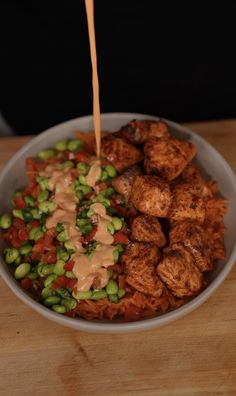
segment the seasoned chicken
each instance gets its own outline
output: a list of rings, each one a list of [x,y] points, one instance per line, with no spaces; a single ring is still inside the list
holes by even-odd
[[[140,243],[136,242],[128,245],[125,251],[122,255],[121,260],[124,265],[126,276],[125,281],[131,286],[137,290],[144,293],[154,296],[158,297],[162,295],[164,288],[163,284],[158,277],[156,273],[156,266],[160,257],[158,249],[155,245],[148,243]]]
[[[187,183],[183,183],[175,186],[172,192],[173,196],[172,203],[169,213],[169,217],[172,224],[173,224],[173,221],[178,221],[190,220],[195,221],[201,224],[203,224],[205,217],[205,203],[198,190],[192,185]]]
[[[204,197],[212,197],[212,191],[208,182],[203,178],[201,173],[199,169],[195,165],[190,163],[185,168],[182,173],[181,172],[180,178],[183,182],[188,183],[194,185],[196,189],[198,189],[200,194]]]
[[[203,227],[197,224],[187,221],[178,223],[171,229],[169,234],[170,242],[172,246],[177,243],[181,243],[187,248],[188,248],[195,260],[195,264],[201,272],[211,271],[213,268],[212,251],[212,247],[209,240],[207,235]]]
[[[144,145],[144,164],[146,172],[150,174],[157,174],[166,179],[170,181],[176,178],[183,170],[188,163],[192,160],[196,153],[196,150],[193,144],[187,141],[180,140],[172,138],[166,139],[161,139],[154,137],[149,138]]]
[[[112,184],[115,189],[119,194],[123,195],[127,203],[129,201],[131,193],[132,185],[136,176],[142,174],[142,172],[139,166],[135,165],[130,168],[120,175],[116,176],[112,181]]]
[[[132,186],[131,195],[130,199],[133,204],[140,212],[154,216],[163,217],[167,217],[168,213],[171,203],[171,194],[170,189],[168,184],[160,178],[156,176],[146,175],[136,177]]]
[[[131,144],[125,139],[117,138],[111,135],[106,135],[108,136],[103,137],[101,141],[101,156],[105,157],[108,160],[114,165],[118,172],[122,172],[126,169],[139,162],[142,161],[143,157],[142,152],[136,147]]]
[[[120,131],[116,132],[115,134],[130,141],[131,143],[136,144],[142,144],[148,139],[153,136],[160,138],[167,138],[170,136],[169,129],[168,125],[163,121],[143,120],[131,121],[126,125],[122,127]]]
[[[179,297],[188,297],[193,296],[200,292],[203,286],[203,276],[199,269],[195,266],[193,257],[189,250],[184,246],[180,244],[178,246],[177,244],[172,248],[168,248],[165,252],[163,258],[157,267],[157,273],[162,281],[163,281],[174,296]]]
[[[204,228],[208,236],[208,240],[210,241],[213,248],[212,249],[212,259],[215,260],[225,260],[226,257],[225,252],[224,236],[225,228],[223,224],[224,223],[216,223],[212,224],[207,221],[204,224]]]
[[[158,219],[155,217],[148,215],[140,215],[133,220],[131,227],[131,239],[134,241],[147,242],[151,242],[158,246],[159,247],[163,247],[166,243],[166,239],[164,234],[162,231],[161,225]]]

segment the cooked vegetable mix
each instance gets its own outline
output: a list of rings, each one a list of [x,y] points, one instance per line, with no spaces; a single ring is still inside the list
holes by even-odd
[[[101,159],[95,158],[93,136],[84,138],[79,132],[80,139],[65,139],[56,143],[54,147],[40,150],[37,158],[27,158],[26,167],[29,184],[13,195],[13,207],[10,213],[1,214],[0,221],[3,238],[7,245],[3,252],[4,259],[14,277],[33,298],[58,314],[89,319],[113,318],[119,316],[127,320],[136,320],[178,307],[202,291],[208,281],[204,274],[215,269],[218,260],[224,259],[224,228],[225,200],[219,195],[216,183],[211,180],[205,180],[197,167],[190,162],[196,153],[195,147],[189,142],[172,138],[168,126],[161,121],[132,121],[118,132],[102,137]]]

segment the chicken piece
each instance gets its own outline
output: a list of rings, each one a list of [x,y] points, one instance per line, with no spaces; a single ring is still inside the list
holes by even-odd
[[[226,256],[225,250],[224,237],[225,227],[223,223],[216,223],[212,224],[207,221],[207,222],[204,223],[204,227],[205,231],[209,241],[210,239],[212,246],[212,259],[215,260],[225,260]]]
[[[161,225],[158,219],[155,217],[148,215],[140,215],[133,220],[131,227],[131,239],[135,241],[144,242],[149,242],[153,243],[159,247],[163,247],[166,243],[166,239],[164,234],[162,231]]]
[[[139,166],[135,165],[130,168],[120,175],[119,175],[112,179],[112,184],[116,191],[124,197],[126,202],[128,203],[130,198],[131,193],[132,185],[136,176],[142,174],[142,172]]]
[[[173,221],[177,221],[177,222],[186,220],[190,220],[195,221],[201,224],[203,224],[205,217],[205,203],[203,199],[199,193],[198,189],[192,185],[187,183],[183,183],[175,186],[172,192],[173,196],[172,200],[172,204],[169,213],[169,219],[173,225]]]
[[[111,135],[108,135],[101,139],[101,156],[105,157],[109,161],[114,165],[118,172],[122,172],[126,169],[139,162],[143,160],[143,155],[141,151],[136,147],[131,144],[126,140],[119,138],[117,138]]]
[[[188,141],[180,140],[172,138],[166,139],[161,139],[154,137],[149,138],[144,146],[144,164],[146,172],[150,174],[157,174],[170,181],[176,178],[183,170],[188,163],[192,160],[196,153],[196,149],[194,145]]]
[[[170,245],[173,245],[177,243],[182,243],[191,252],[193,257],[195,261],[195,264],[201,272],[211,271],[213,268],[212,251],[212,247],[208,239],[205,231],[202,226],[186,221],[181,223],[177,223],[174,228],[171,229],[169,235],[170,241]]]
[[[180,176],[180,178],[183,182],[188,183],[193,185],[198,189],[200,194],[205,198],[212,197],[213,195],[212,190],[210,187],[209,182],[208,182],[203,178],[201,173],[199,169],[193,164],[188,164],[183,171]]]
[[[136,209],[145,214],[148,214],[152,216],[167,217],[168,213],[171,203],[171,192],[168,184],[160,178],[156,176],[146,175],[142,175],[136,177],[132,186],[131,195],[130,199]]]
[[[180,244],[174,246],[167,249],[166,250],[163,258],[157,267],[157,273],[162,281],[163,281],[174,296],[179,297],[188,297],[193,296],[199,293],[203,286],[203,276],[199,269],[195,266],[193,257],[189,250],[184,246]]]
[[[131,121],[126,125],[122,127],[120,131],[116,132],[116,136],[124,138],[128,140],[134,144],[142,144],[148,139],[153,136],[160,138],[169,138],[170,134],[168,125],[164,122],[160,120],[161,121],[147,120],[139,120],[137,121]]]
[[[158,277],[156,273],[156,266],[160,257],[158,249],[155,245],[148,243],[140,243],[136,242],[128,245],[125,251],[121,256],[121,260],[124,265],[124,271],[126,274],[125,282],[137,290],[146,294],[158,297],[162,295],[164,288],[163,284]]]

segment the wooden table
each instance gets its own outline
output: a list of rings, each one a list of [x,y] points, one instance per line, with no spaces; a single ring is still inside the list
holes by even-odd
[[[0,282],[0,396],[47,395],[53,396],[94,395],[98,396],[121,395],[148,396],[152,395],[171,396],[236,395],[236,305],[235,301],[236,283],[236,268],[234,268],[225,281],[209,300],[194,312],[174,323],[156,330],[133,334],[121,335],[100,335],[88,334],[60,326],[42,317],[16,298],[1,279]],[[212,144],[222,154],[236,172],[236,120],[197,123],[188,125]],[[28,137],[8,138],[0,140],[0,161],[2,166],[13,155],[15,151],[28,141]]]

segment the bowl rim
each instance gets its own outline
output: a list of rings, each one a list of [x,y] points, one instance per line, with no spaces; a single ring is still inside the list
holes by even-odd
[[[135,322],[124,322],[120,323],[108,322],[88,321],[82,318],[72,318],[60,315],[48,309],[28,295],[23,290],[7,270],[4,269],[4,263],[0,255],[0,274],[5,282],[17,297],[37,312],[46,318],[65,326],[78,330],[93,333],[110,333],[117,334],[149,330],[163,326],[184,316],[193,311],[207,300],[225,279],[231,270],[236,260],[236,241],[230,256],[219,274],[204,291],[184,305],[180,307],[161,315]],[[142,119],[164,120],[171,126],[188,134],[207,147],[207,149],[217,157],[217,159],[225,169],[236,193],[236,177],[231,167],[220,153],[208,142],[189,128],[167,119],[145,114],[122,112],[117,112],[113,113],[104,113],[100,115],[102,120],[122,119],[126,118],[130,120],[135,118]],[[92,121],[93,117],[91,114],[86,116],[77,117],[61,123],[49,128],[38,135],[16,152],[3,168],[0,174],[0,184],[7,174],[12,165],[29,149],[33,147],[46,135],[53,132],[59,128],[65,127],[69,128],[79,122]]]

